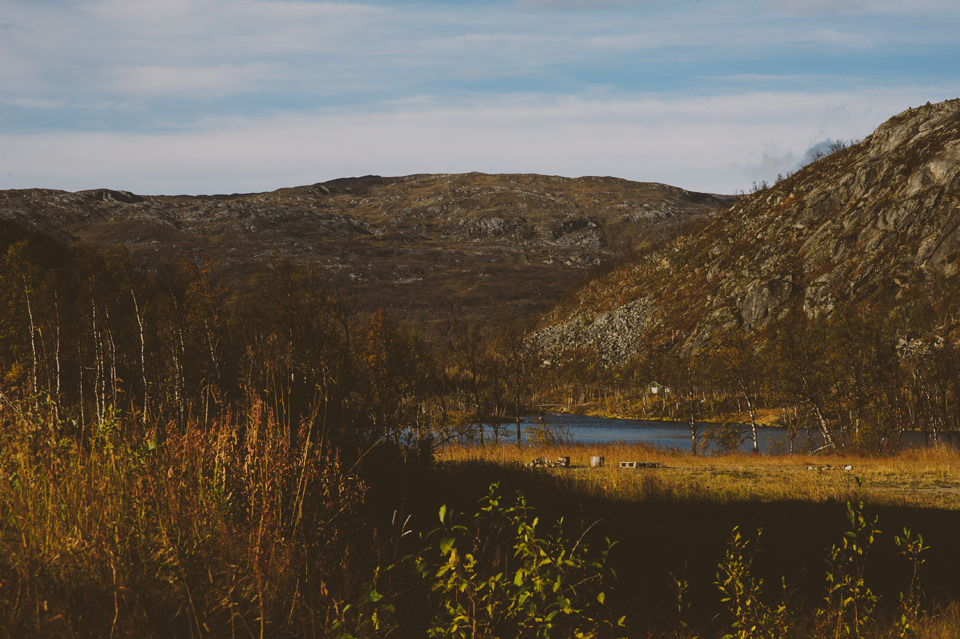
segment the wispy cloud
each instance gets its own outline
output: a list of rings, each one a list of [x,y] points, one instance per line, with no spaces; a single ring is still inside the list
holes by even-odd
[[[467,46],[477,46],[484,47],[508,44],[515,45],[538,46],[558,42],[558,37],[526,33],[519,34],[515,33],[468,33],[447,38],[436,39],[435,46],[457,48]]]
[[[64,100],[58,99],[47,99],[41,98],[19,97],[15,96],[13,97],[0,97],[0,105],[12,106],[25,109],[46,111],[58,109],[64,107]]]
[[[869,8],[869,4],[863,0],[779,0],[776,5],[779,9],[792,13],[810,16],[834,16],[849,13],[859,13]]]
[[[929,16],[956,16],[960,8],[954,0],[913,0],[909,3],[898,0],[780,0],[772,4],[778,9],[799,15],[812,16],[829,16],[854,15],[860,16],[879,15]]]
[[[645,2],[662,2],[665,0],[514,0],[521,5],[568,10],[574,9],[587,10],[605,9],[628,6],[638,4]]]
[[[857,137],[905,106],[952,96],[960,82],[957,71],[943,62],[960,56],[960,5],[953,0],[807,0],[510,0],[499,2],[443,2],[255,0],[0,0],[0,185],[67,187],[114,186],[150,192],[259,189],[356,173],[477,170],[550,172],[568,175],[603,173],[726,192],[746,186],[824,138]]]
[[[533,172],[573,176],[597,174],[664,182],[701,191],[732,192],[789,170],[812,144],[825,138],[862,137],[883,120],[931,93],[921,87],[911,96],[879,90],[867,95],[748,94],[698,99],[591,101],[531,96],[481,100],[462,104],[446,104],[427,98],[375,112],[351,113],[332,111],[263,117],[212,118],[188,130],[163,133],[97,133],[0,135],[0,180],[7,186],[49,186],[74,189],[108,186],[146,192],[253,191],[361,174],[399,175],[421,172]],[[845,112],[837,112],[836,104],[846,104]]]
[[[873,38],[849,31],[843,31],[835,29],[826,28],[814,31],[814,37],[822,42],[847,47],[871,47],[876,44]]]
[[[264,63],[249,63],[212,66],[130,66],[106,68],[102,73],[104,88],[112,92],[141,97],[162,97],[171,98],[186,94],[194,98],[207,99],[257,91],[269,80],[277,70]]]

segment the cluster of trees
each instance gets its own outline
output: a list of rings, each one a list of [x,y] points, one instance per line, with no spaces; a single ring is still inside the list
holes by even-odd
[[[692,447],[697,448],[697,422],[707,417],[734,414],[754,427],[745,434],[755,442],[759,410],[777,408],[782,424],[818,430],[824,446],[855,445],[896,449],[905,430],[921,429],[935,442],[947,431],[960,431],[960,347],[948,336],[950,309],[920,300],[867,310],[842,307],[813,319],[798,311],[754,335],[729,330],[692,351],[679,344],[652,349],[623,367],[608,367],[589,347],[549,359],[528,349],[521,328],[481,326],[456,313],[429,343],[385,311],[362,316],[331,290],[317,269],[274,259],[240,291],[226,291],[210,278],[203,263],[192,259],[150,273],[134,264],[126,253],[62,247],[42,237],[17,236],[6,230],[0,255],[0,402],[16,401],[52,411],[63,428],[80,434],[117,408],[137,417],[159,440],[171,425],[222,422],[229,411],[242,411],[254,400],[270,408],[294,445],[311,429],[352,450],[381,439],[416,441],[426,446],[451,437],[485,437],[476,424],[493,424],[493,438],[520,436],[522,415],[553,406],[608,401],[613,412],[690,420]],[[646,387],[655,380],[671,391],[653,397]]]
[[[737,329],[716,333],[707,343],[694,350],[680,343],[650,350],[623,367],[606,369],[590,364],[599,358],[578,351],[581,375],[560,380],[558,388],[577,389],[585,400],[608,404],[616,412],[690,421],[693,447],[697,446],[699,420],[724,416],[749,427],[738,432],[755,446],[757,424],[774,418],[794,431],[811,429],[819,434],[817,445],[832,447],[852,446],[891,450],[899,448],[905,430],[922,430],[932,444],[942,441],[948,432],[960,432],[960,347],[951,337],[944,309],[919,299],[902,305],[870,308],[840,307],[812,318],[798,310],[760,332],[749,334]],[[667,390],[654,395],[647,388],[654,380]],[[584,392],[584,371],[591,376],[592,392]]]
[[[799,317],[779,328],[767,351],[773,367],[771,378],[771,401],[799,412],[806,408],[827,445],[866,444],[878,447],[898,447],[904,430],[924,430],[932,443],[938,443],[945,431],[957,431],[960,422],[960,349],[944,327],[933,304],[919,302],[899,308],[892,314],[880,308],[857,313],[849,308],[838,308],[828,316],[811,319]]]
[[[343,445],[427,432],[436,416],[437,402],[430,402],[434,363],[422,341],[383,311],[362,318],[330,291],[316,270],[274,260],[241,291],[225,291],[212,281],[202,263],[187,260],[157,272],[146,272],[122,252],[96,252],[81,248],[66,250],[34,237],[10,243],[0,255],[0,401],[18,401],[37,410],[50,409],[64,429],[74,428],[80,434],[115,409],[134,415],[160,439],[171,425],[182,427],[189,421],[212,423],[256,400],[268,406],[295,444],[306,428],[327,428]]]
[[[552,397],[545,378],[537,377],[538,360],[526,347],[521,327],[480,325],[454,309],[429,341],[387,311],[362,314],[349,296],[332,289],[317,268],[273,258],[239,290],[227,290],[211,277],[206,263],[191,256],[151,271],[137,264],[122,250],[97,251],[81,246],[66,248],[46,238],[2,226],[0,238],[0,402],[50,411],[65,433],[83,437],[115,410],[142,424],[148,436],[161,440],[171,427],[181,431],[191,422],[214,425],[256,404],[265,406],[288,434],[291,447],[312,431],[346,450],[362,450],[378,439],[428,447],[453,437],[485,439],[481,423],[493,424],[492,438],[520,432],[520,418],[538,398]]]

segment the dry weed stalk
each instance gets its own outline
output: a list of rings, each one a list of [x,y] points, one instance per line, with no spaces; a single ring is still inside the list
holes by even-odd
[[[236,633],[269,635],[282,631],[321,637],[325,624],[323,611],[335,607],[329,584],[350,580],[349,563],[341,564],[359,528],[356,512],[364,497],[365,485],[341,465],[338,451],[308,438],[309,425],[304,424],[296,449],[268,410],[255,401],[244,416],[229,415],[213,429],[190,422],[181,433],[169,428],[164,445],[144,439],[141,426],[108,411],[89,441],[61,435],[64,425],[5,409],[0,419],[0,627],[12,636],[75,636],[92,633],[102,636],[128,636],[154,632],[201,636]]]

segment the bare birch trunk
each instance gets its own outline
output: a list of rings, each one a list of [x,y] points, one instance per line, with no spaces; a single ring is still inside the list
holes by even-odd
[[[61,370],[61,360],[60,356],[61,344],[61,325],[59,303],[59,295],[55,296],[55,317],[56,321],[55,344],[55,405],[57,412],[57,418],[59,421],[59,413],[61,389],[61,381],[62,377]]]
[[[929,387],[922,373],[915,373],[915,379],[919,381],[920,391],[925,401],[930,417],[929,425],[927,430],[928,444],[937,445],[939,440],[938,425],[940,419]]]
[[[32,356],[32,379],[31,377],[32,386],[31,390],[34,398],[34,403],[35,407],[39,407],[38,400],[38,360],[35,336],[36,331],[32,309],[30,294],[26,279],[25,277],[23,282],[29,321],[31,350]]]
[[[755,455],[759,453],[758,438],[758,433],[756,417],[753,403],[747,391],[746,384],[742,378],[738,378],[738,380],[742,394],[747,405],[750,418],[750,423],[752,443],[752,451]]]
[[[103,349],[102,340],[99,327],[97,321],[97,308],[95,303],[92,303],[92,318],[95,359],[94,393],[97,421],[98,424],[102,422],[104,407],[105,409],[105,397],[103,379]]]
[[[824,441],[824,447],[830,448],[834,448],[835,444],[829,428],[829,424],[822,410],[819,405],[813,403],[814,410],[817,417],[820,432]]]
[[[84,384],[83,371],[84,369],[82,357],[82,349],[79,340],[77,345],[78,357],[79,379],[79,402],[80,416],[81,440],[83,440],[86,422],[85,420],[84,399]]]
[[[139,328],[141,363],[141,368],[143,391],[142,418],[143,424],[146,425],[148,420],[148,383],[145,362],[145,338],[143,318],[142,317],[134,290],[131,288],[130,290],[133,301]]]
[[[689,402],[689,424],[691,436],[691,451],[694,455],[698,454],[697,439],[696,414],[697,413],[696,406],[696,400],[693,396],[692,390]]]
[[[110,386],[111,405],[115,410],[117,403],[117,380],[118,378],[116,368],[116,347],[112,329],[110,325],[111,321],[109,315],[108,307],[105,305],[104,312],[106,322],[105,328],[107,339],[106,343],[109,348],[110,361],[108,378]],[[106,395],[106,380],[104,390]]]
[[[185,376],[183,363],[183,359],[185,355],[185,349],[182,329],[178,325],[177,329],[178,351],[176,358],[176,366],[177,372],[176,389],[178,412],[178,421],[181,429],[185,426],[186,420],[185,397]]]
[[[824,442],[824,448],[835,448],[835,443],[829,428],[829,423],[819,403],[815,400],[805,376],[801,375],[800,380],[807,400],[813,406],[818,422],[819,429]]]
[[[521,426],[520,403],[520,376],[518,372],[515,382],[515,407],[516,429],[516,443],[519,448],[522,444],[521,439]]]

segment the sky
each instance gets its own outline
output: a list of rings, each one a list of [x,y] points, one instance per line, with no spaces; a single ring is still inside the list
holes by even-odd
[[[72,190],[107,187],[151,195],[254,192],[362,175],[398,176],[419,173],[535,173],[568,176],[601,175],[664,183],[696,191],[733,194],[797,169],[809,149],[828,140],[861,139],[890,117],[910,107],[960,96],[960,1],[947,0],[491,0],[317,2],[309,0],[0,0],[0,189],[39,187]]]

